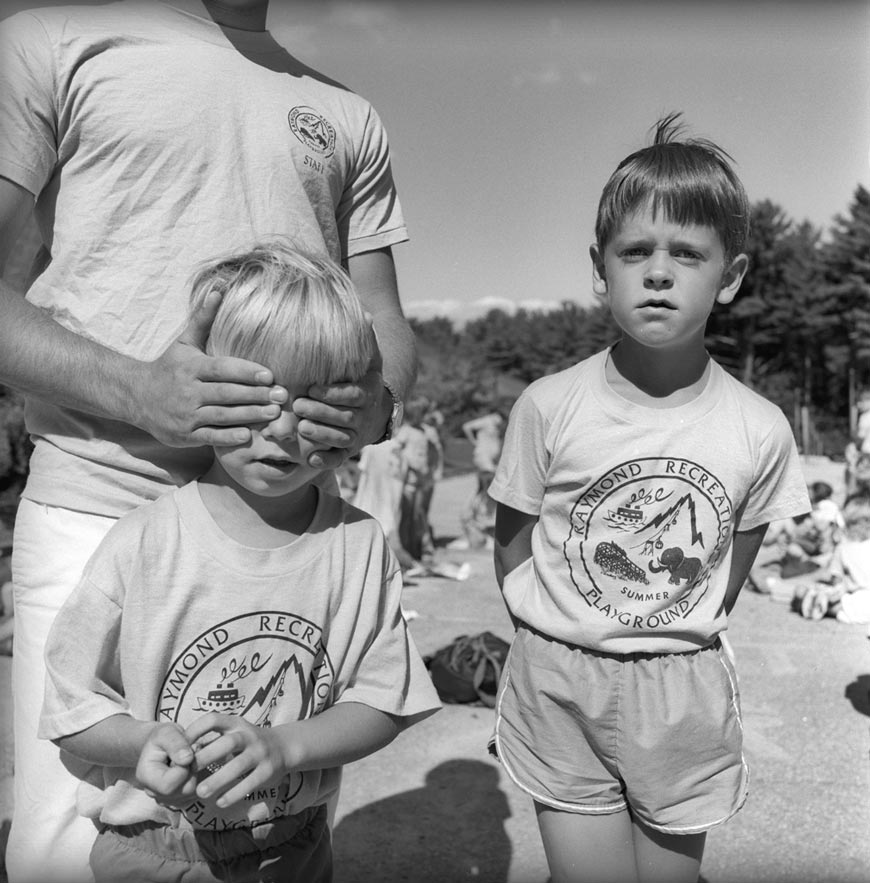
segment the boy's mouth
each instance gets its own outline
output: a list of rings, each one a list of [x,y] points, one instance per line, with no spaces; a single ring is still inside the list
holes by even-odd
[[[668,300],[656,299],[649,299],[640,304],[640,308],[647,308],[666,309],[670,310],[675,309],[674,305]]]

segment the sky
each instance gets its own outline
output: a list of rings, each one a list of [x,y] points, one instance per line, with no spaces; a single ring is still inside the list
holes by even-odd
[[[389,133],[394,173],[411,238],[394,248],[403,303],[409,316],[447,315],[459,322],[495,307],[549,308],[568,300],[587,307],[594,303],[588,254],[601,187],[622,157],[649,143],[650,129],[663,114],[682,110],[688,133],[714,140],[731,154],[751,200],[771,199],[797,222],[808,220],[824,231],[848,209],[858,184],[870,188],[870,0],[746,0],[645,2],[633,0],[502,0],[400,0],[396,2],[311,2],[272,0],[268,25],[275,37],[300,59],[371,100]]]

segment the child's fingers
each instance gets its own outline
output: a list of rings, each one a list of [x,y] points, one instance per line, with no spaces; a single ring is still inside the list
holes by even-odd
[[[215,772],[217,768],[221,767],[235,755],[242,751],[244,747],[244,741],[240,733],[234,732],[222,735],[211,741],[206,745],[198,747],[196,754],[197,764],[201,770],[214,766],[211,772]]]
[[[172,725],[168,726],[160,726],[152,732],[143,749],[141,756],[158,760],[167,758],[173,763],[185,766],[189,765],[193,760],[194,754],[191,743],[180,728]]]
[[[197,790],[197,796],[204,798],[217,798],[240,779],[251,771],[251,764],[246,755],[237,755],[228,758],[222,762],[214,762],[214,768],[210,775],[199,783]]]
[[[185,740],[183,744],[174,745],[167,750],[167,755],[172,764],[176,767],[188,768],[194,762],[194,752],[191,746]]]
[[[153,798],[173,794],[187,787],[188,794],[193,794],[195,787],[195,780],[187,766],[168,766],[165,762],[155,758],[141,758],[136,771],[138,781]]]
[[[216,800],[217,805],[221,808],[227,808],[243,800],[263,784],[264,779],[256,767],[243,777],[245,766],[238,767],[232,766],[241,758],[236,758],[220,770],[221,782],[214,782],[218,787],[213,787],[211,779],[199,784],[196,792],[198,797]]]
[[[195,719],[184,731],[186,737],[193,746],[199,744],[198,749],[204,745],[210,744],[222,734],[237,728],[243,719],[236,716],[220,714],[212,712]]]

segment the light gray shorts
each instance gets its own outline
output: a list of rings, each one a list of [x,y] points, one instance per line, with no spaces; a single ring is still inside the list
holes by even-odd
[[[682,654],[606,654],[555,641],[521,624],[511,648],[499,691],[495,729],[491,745],[510,777],[539,803],[560,810],[592,815],[628,810],[650,828],[674,834],[699,833],[722,823],[739,810],[748,795],[748,769],[742,753],[743,732],[735,668],[718,641],[710,647]]]

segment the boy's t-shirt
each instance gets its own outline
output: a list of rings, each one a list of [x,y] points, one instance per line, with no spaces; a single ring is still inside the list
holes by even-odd
[[[36,218],[51,258],[29,287],[27,298],[68,329],[139,360],[153,360],[177,337],[187,320],[190,280],[200,263],[281,236],[338,260],[406,241],[407,232],[393,179],[386,133],[370,102],[292,58],[269,33],[220,28],[215,22],[155,0],[29,10],[0,22],[0,174],[37,196]],[[26,407],[27,428],[36,442],[25,496],[37,502],[115,516],[203,473],[212,460],[210,448],[169,448],[132,426],[30,398]]]
[[[306,719],[340,702],[357,702],[415,722],[441,706],[403,618],[400,603],[402,583],[399,567],[374,519],[331,494],[320,492],[316,513],[307,533],[278,549],[254,549],[239,543],[220,530],[203,504],[197,483],[191,483],[131,512],[116,523],[90,561],[80,583],[56,618],[46,646],[48,676],[39,736],[48,740],[76,733],[114,714],[186,726],[207,712],[237,714],[261,728]],[[279,786],[252,794],[245,805],[229,813],[197,799],[180,814],[161,806],[136,786],[133,769],[99,768],[79,789],[79,813],[108,824],[123,825],[147,821],[215,830],[249,826],[324,803],[338,787],[340,769],[291,772]]]
[[[732,534],[810,510],[806,486],[792,432],[781,410],[745,387],[713,362],[705,389],[692,401],[676,408],[656,409],[635,405],[615,393],[604,378],[608,350],[529,386],[514,405],[490,496],[498,502],[539,518],[532,535],[532,557],[506,576],[502,590],[513,614],[533,628],[562,641],[605,652],[686,652],[708,645],[726,626],[724,599],[730,567]]]

